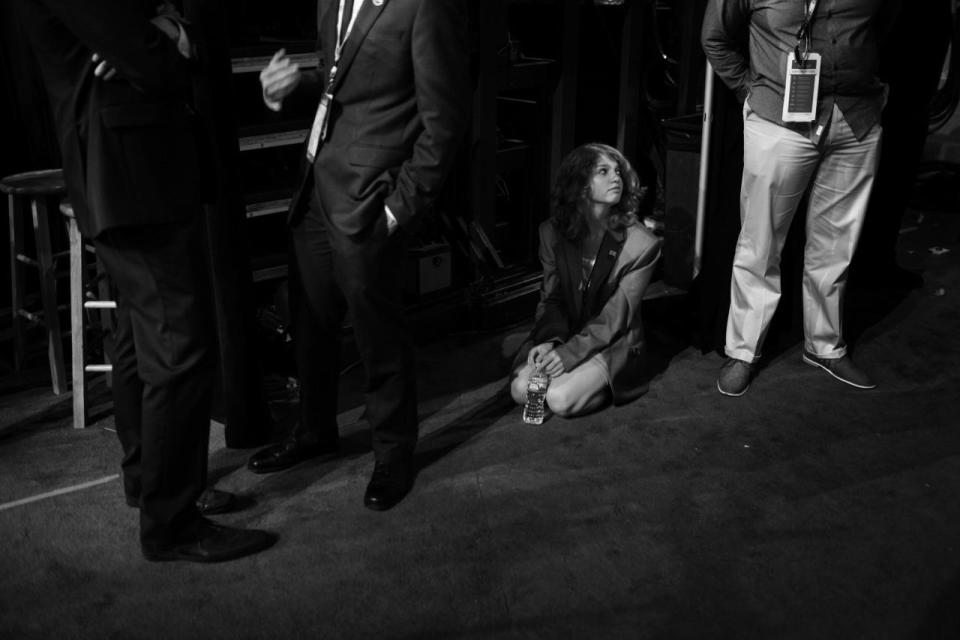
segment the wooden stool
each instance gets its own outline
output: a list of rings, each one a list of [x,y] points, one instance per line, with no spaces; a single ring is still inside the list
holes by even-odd
[[[46,329],[48,340],[48,356],[54,393],[59,395],[66,390],[66,373],[57,299],[56,260],[67,252],[54,254],[52,249],[48,211],[54,209],[66,188],[60,169],[29,172],[12,175],[0,180],[0,190],[8,195],[9,207],[11,306],[15,371],[19,371],[25,358],[25,323],[42,324]],[[42,311],[31,312],[25,308],[24,276],[23,269],[25,265],[39,269],[39,283]],[[35,257],[24,255],[22,220],[31,211],[35,243]]]
[[[67,226],[70,260],[70,311],[72,339],[71,343],[73,395],[73,422],[75,428],[85,428],[89,415],[86,399],[87,373],[105,373],[109,386],[112,369],[108,356],[111,346],[111,334],[113,327],[111,312],[116,309],[116,302],[110,299],[111,293],[106,274],[97,263],[95,279],[89,278],[90,266],[85,258],[87,254],[96,255],[93,247],[85,244],[79,230],[73,209],[69,202],[63,202],[59,209],[64,215]],[[99,326],[104,357],[104,362],[87,364],[86,350],[87,344],[86,339],[87,331],[86,314],[87,310],[99,312]]]

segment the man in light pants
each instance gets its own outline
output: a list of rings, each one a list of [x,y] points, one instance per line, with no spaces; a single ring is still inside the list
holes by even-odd
[[[769,324],[780,298],[780,256],[794,213],[809,187],[803,274],[804,362],[821,369],[848,385],[869,390],[876,384],[852,362],[842,335],[842,302],[848,268],[859,236],[877,165],[885,87],[877,77],[878,43],[893,19],[896,7],[887,0],[709,0],[701,33],[704,50],[719,77],[744,101],[744,166],[741,190],[741,230],[734,259],[725,351],[729,357],[721,369],[717,385],[721,394],[741,396],[749,387]]]

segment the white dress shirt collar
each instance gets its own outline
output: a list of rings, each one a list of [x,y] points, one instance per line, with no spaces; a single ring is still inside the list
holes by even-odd
[[[346,35],[342,38],[340,28],[343,21],[343,14],[345,7],[345,0],[339,0],[338,16],[337,21],[337,42],[344,42],[352,30],[358,14],[365,0],[354,0],[352,11],[352,15],[349,22]]]

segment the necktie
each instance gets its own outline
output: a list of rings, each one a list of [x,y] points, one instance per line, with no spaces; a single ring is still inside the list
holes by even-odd
[[[340,27],[339,45],[342,46],[347,37],[350,24],[353,12],[354,4],[354,0],[343,0],[343,8]]]

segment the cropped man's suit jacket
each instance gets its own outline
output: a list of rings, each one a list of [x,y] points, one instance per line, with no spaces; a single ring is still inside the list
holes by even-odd
[[[66,183],[81,231],[93,239],[106,229],[180,221],[198,215],[199,174],[193,117],[190,63],[180,55],[175,44],[149,21],[156,13],[156,3],[149,0],[83,0],[30,0],[23,3],[22,16],[29,31],[46,80],[57,125]],[[109,81],[98,80],[93,73],[92,52],[97,52],[117,70],[117,77]]]
[[[318,0],[319,67],[303,74],[300,86],[290,98],[302,104],[305,99],[314,109],[324,92],[333,95],[327,139],[321,146],[313,164],[303,163],[289,214],[292,225],[307,208],[313,186],[326,217],[340,232],[351,236],[368,230],[383,215],[383,205],[388,206],[401,228],[433,202],[449,171],[469,118],[471,93],[465,45],[466,12],[462,0],[401,0],[365,1],[344,44],[333,83],[328,82],[335,59],[339,0]]]

